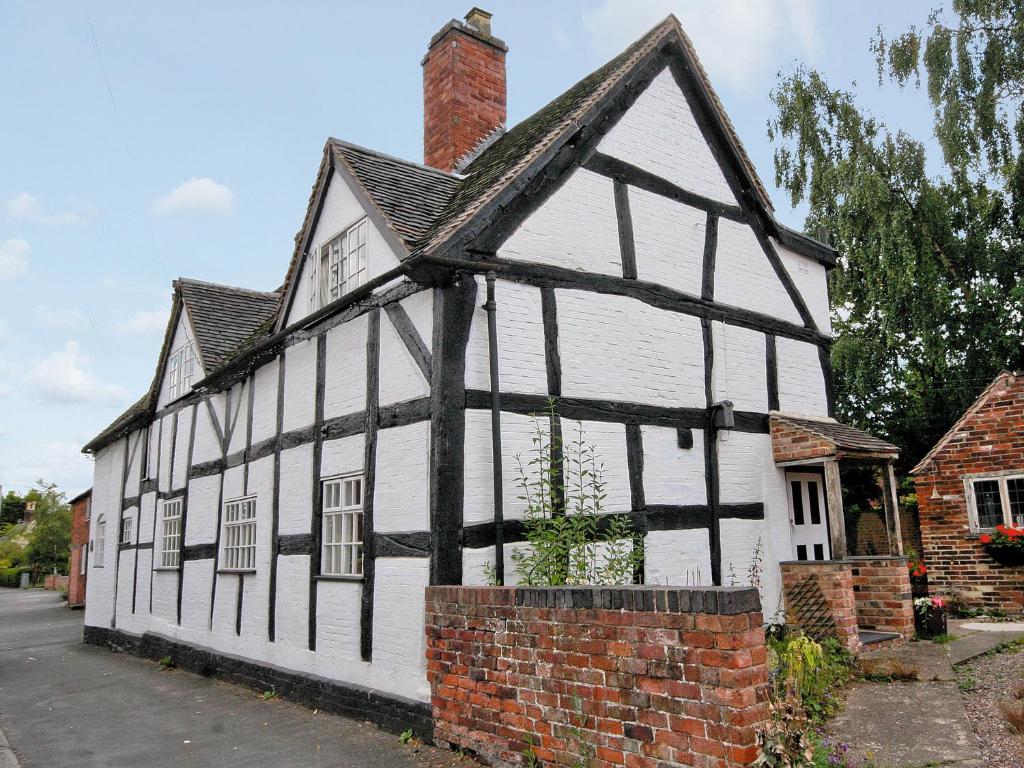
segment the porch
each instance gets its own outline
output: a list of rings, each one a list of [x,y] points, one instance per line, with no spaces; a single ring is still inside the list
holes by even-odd
[[[797,625],[814,638],[834,637],[855,654],[865,647],[900,643],[914,636],[914,621],[909,573],[903,547],[894,464],[899,454],[898,447],[853,427],[832,420],[772,412],[769,419],[775,465],[785,470],[795,559],[781,563],[787,624]],[[841,467],[858,473],[862,482],[879,490],[885,530],[873,540],[870,552],[850,552]]]

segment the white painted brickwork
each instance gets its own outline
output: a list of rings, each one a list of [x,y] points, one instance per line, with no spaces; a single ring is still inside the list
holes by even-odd
[[[249,389],[252,380],[246,379],[244,383],[232,387],[230,394],[230,420],[231,438],[228,453],[232,454],[244,450],[246,446]]]
[[[367,669],[368,665],[364,665],[364,679],[374,686],[420,700],[429,700],[430,690],[426,680],[426,658],[425,635],[422,620],[425,609],[425,588],[429,582],[429,560],[422,558],[380,558],[376,563],[375,607],[373,621],[373,669]]]
[[[831,328],[827,282],[827,271],[824,265],[819,262],[788,249],[776,240],[771,240],[789,274],[808,307],[811,315],[820,331],[826,334],[831,334]]]
[[[255,386],[253,409],[252,439],[253,445],[275,436],[276,431],[277,395],[279,371],[278,363],[276,359],[256,370],[253,380]]]
[[[171,447],[174,442],[174,415],[164,417],[160,436],[158,478],[158,487],[160,491],[169,491],[171,478]]]
[[[309,556],[305,555],[278,556],[277,574],[278,586],[276,598],[276,629],[275,644],[290,652],[307,649]]]
[[[305,427],[313,423],[314,417],[316,369],[316,340],[309,340],[290,347],[286,350],[285,388],[284,417],[284,431],[289,431]]]
[[[307,444],[282,451],[280,456],[281,464],[281,489],[279,504],[279,531],[281,535],[310,533],[312,481],[312,444]]]
[[[693,317],[657,309],[634,299],[572,290],[557,290],[556,295],[564,395],[627,401],[674,407],[704,406],[702,336],[699,319]]]
[[[683,96],[670,71],[666,67],[652,82],[632,106],[598,145],[598,151],[628,162],[668,180],[689,191],[723,202],[735,204],[735,199]]]
[[[766,341],[763,333],[736,326],[715,322],[712,326],[714,349],[713,389],[715,400],[728,400],[733,402],[736,409],[765,413],[768,409],[766,362]]]
[[[325,478],[364,471],[365,439],[362,434],[323,442],[321,469],[321,478]]]
[[[700,296],[701,288],[707,216],[705,212],[632,186],[628,192],[632,217],[638,279],[664,285],[694,296]]]
[[[645,584],[684,585],[712,585],[709,537],[706,529],[671,531],[653,531],[648,534],[645,541]]]
[[[206,477],[196,478],[190,481],[188,492],[188,504],[187,521],[184,540],[186,546],[213,541],[217,534],[218,503],[220,491],[220,477],[215,475]]]
[[[221,458],[222,450],[219,439],[210,416],[210,408],[204,404],[199,404],[197,411],[195,446],[193,454],[193,463],[197,464]],[[223,421],[222,414],[218,413],[218,419],[223,429]]]
[[[465,415],[464,469],[465,477],[465,499],[464,520],[467,525],[493,520],[493,484],[490,412],[485,410],[466,410]],[[532,458],[533,448],[534,421],[527,416],[518,414],[501,413],[502,450],[502,470],[504,514],[508,520],[522,517],[526,506],[517,498],[523,494],[518,484],[517,456],[521,456],[524,468]]]
[[[611,179],[580,169],[573,172],[560,188],[511,235],[497,252],[500,257],[520,261],[550,264],[590,272],[621,276],[622,270],[612,184]]]
[[[705,504],[707,495],[706,490],[704,452],[704,434],[702,430],[693,430],[693,447],[688,449],[678,448],[677,430],[670,428],[643,426],[641,430],[644,453],[644,474],[643,483],[646,503],[651,504]]]
[[[630,512],[631,501],[626,450],[625,426],[621,424],[589,421],[582,422],[563,420],[562,425],[564,452],[567,459],[572,455],[580,455],[577,446],[581,443],[588,450],[592,447],[597,458],[597,469],[602,473],[606,497],[603,502],[603,513]],[[565,476],[567,503],[571,503],[571,497],[579,497],[579,466],[566,462]],[[590,467],[584,462],[583,471],[589,471]]]
[[[722,219],[719,224],[715,277],[715,299],[719,302],[752,310],[802,326],[800,315],[754,234],[748,225]]]
[[[762,477],[765,471],[777,472],[772,459],[770,435],[756,434],[733,431],[724,431],[719,433],[718,448],[720,475],[720,500],[724,503],[738,503],[758,501],[762,500]]]
[[[178,490],[184,488],[187,478],[189,445],[191,437],[191,422],[194,406],[190,406],[179,411],[174,458],[173,473],[170,490]]]
[[[326,353],[324,417],[330,418],[361,411],[366,407],[366,352],[368,325],[366,315],[328,331],[326,338],[327,348]],[[312,401],[312,387],[306,397]],[[286,377],[289,372],[286,367]]]
[[[507,281],[498,280],[495,287],[497,314],[499,370],[502,391],[530,394],[547,394],[547,388],[543,325],[540,289]],[[485,280],[478,277],[477,299],[466,355],[466,387],[490,391],[490,382],[487,313],[482,307],[486,296]]]
[[[805,342],[783,338],[777,338],[777,352],[779,375],[779,388],[780,410],[794,414],[827,416],[827,402],[824,380],[817,347]]]
[[[380,323],[380,363],[379,404],[383,406],[409,400],[429,396],[429,383],[418,366],[387,315],[382,313]]]
[[[405,426],[379,430],[377,441],[377,470],[374,503],[374,529],[380,533],[429,530],[429,473],[430,425],[428,421]]]
[[[463,549],[463,584],[470,585],[489,585],[490,583],[486,576],[487,569],[495,567],[495,546],[474,549]],[[505,585],[514,585],[520,583],[521,577],[513,558],[515,551],[526,547],[526,544],[506,544],[504,548]]]

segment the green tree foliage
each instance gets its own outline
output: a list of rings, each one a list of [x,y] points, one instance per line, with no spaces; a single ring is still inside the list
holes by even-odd
[[[10,490],[3,498],[0,508],[0,529],[6,524],[13,524],[22,520],[25,512],[25,500],[14,491]]]
[[[38,494],[36,498],[36,507],[33,519],[35,524],[32,530],[26,553],[27,558],[37,573],[47,573],[52,572],[67,573],[69,556],[71,524],[71,509],[65,499],[65,494],[57,489],[56,485],[40,480],[38,484]]]
[[[867,114],[849,90],[833,88],[821,74],[803,66],[782,77],[772,95],[777,112],[769,124],[769,136],[775,143],[776,180],[795,204],[808,204],[807,231],[827,231],[842,257],[829,282],[836,339],[832,352],[841,417],[883,433],[904,448],[903,461],[913,463],[930,447],[1000,370],[1024,368],[1024,243],[1020,234],[1024,200],[1020,149],[1024,126],[1020,103],[1024,82],[1024,7],[1006,0],[955,0],[956,25],[946,26],[940,13],[932,12],[925,30],[912,29],[890,41],[880,31],[872,42],[881,80],[890,78],[898,88],[923,80],[935,111],[934,132],[941,149],[941,173],[929,174],[927,167],[938,165],[923,143]]]

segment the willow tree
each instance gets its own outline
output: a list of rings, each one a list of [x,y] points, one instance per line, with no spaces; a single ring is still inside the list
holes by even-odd
[[[767,129],[775,147],[776,182],[788,193],[793,205],[807,204],[807,231],[825,232],[842,255],[829,283],[836,340],[831,351],[842,417],[884,433],[904,448],[904,461],[919,459],[999,370],[1024,368],[1024,244],[1021,227],[1024,204],[1024,165],[1020,156],[1024,129],[1024,7],[1007,0],[954,0],[954,22],[933,11],[923,29],[913,28],[889,40],[880,28],[870,45],[878,64],[879,82],[895,88],[924,87],[934,109],[934,142],[929,145],[881,121],[862,108],[850,90],[832,87],[820,73],[804,66],[782,76],[771,96],[777,110]]]

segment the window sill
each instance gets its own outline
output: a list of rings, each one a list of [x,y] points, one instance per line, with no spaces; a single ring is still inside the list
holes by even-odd
[[[177,572],[181,570],[180,566],[157,566],[152,569],[158,572]]]
[[[329,581],[350,582],[361,583],[365,580],[363,575],[322,574],[314,576],[314,579],[318,581]]]
[[[219,568],[217,571],[218,574],[229,575],[239,575],[254,574],[257,572],[256,569],[229,569]]]

